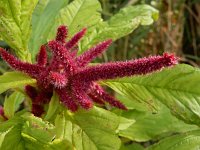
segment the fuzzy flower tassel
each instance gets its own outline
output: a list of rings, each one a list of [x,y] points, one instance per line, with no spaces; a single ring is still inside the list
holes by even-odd
[[[20,71],[25,73],[37,80],[37,88],[28,85],[25,87],[25,91],[32,101],[32,113],[39,117],[44,111],[44,105],[50,101],[53,91],[57,93],[60,99],[60,102],[74,113],[80,107],[86,109],[90,109],[93,105],[95,103],[102,105],[107,103],[114,107],[125,110],[128,109],[121,102],[110,95],[99,85],[96,82],[100,80],[104,80],[137,75],[142,75],[161,70],[165,67],[174,66],[177,62],[177,58],[172,54],[165,53],[161,56],[152,56],[135,60],[131,60],[124,62],[113,62],[105,63],[94,66],[87,65],[108,48],[113,41],[109,39],[100,43],[86,51],[77,57],[78,43],[86,33],[86,28],[75,34],[72,38],[67,40],[68,35],[68,31],[67,27],[62,25],[57,30],[57,34],[55,39],[47,43],[47,45],[42,45],[37,56],[37,62],[34,64],[23,62],[7,52],[5,49],[0,48],[0,56],[15,70]],[[48,48],[52,54],[48,60],[47,54],[47,50]]]

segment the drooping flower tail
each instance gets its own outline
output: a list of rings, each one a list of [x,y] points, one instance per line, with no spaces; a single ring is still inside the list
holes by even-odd
[[[92,93],[94,93],[98,98],[102,98],[105,102],[109,103],[110,105],[118,108],[123,110],[127,110],[126,106],[123,105],[120,101],[116,99],[112,96],[111,96],[106,92],[105,91],[101,86],[95,83],[93,83],[92,87],[91,91],[92,89]]]
[[[111,79],[128,76],[137,75],[142,75],[156,71],[157,71],[165,67],[169,67],[174,65],[177,64],[177,59],[172,53],[171,55],[166,53],[164,53],[163,56],[152,56],[147,58],[143,58],[135,60],[131,60],[126,62],[115,62],[107,63],[99,65],[94,66],[90,66],[80,71],[75,75],[77,79],[78,80],[87,82],[94,81],[109,79]]]
[[[72,94],[73,96],[84,109],[88,109],[92,107],[93,105],[89,97],[83,89],[80,83],[75,83],[77,82],[73,83],[72,88]]]
[[[65,106],[70,110],[73,112],[77,111],[78,107],[78,106],[74,100],[71,96],[66,90],[62,89],[56,89],[56,93],[59,95],[60,99],[64,106]]]
[[[105,104],[101,97],[100,97],[97,95],[93,93],[88,93],[88,95],[91,99],[92,101],[98,104],[103,105]]]

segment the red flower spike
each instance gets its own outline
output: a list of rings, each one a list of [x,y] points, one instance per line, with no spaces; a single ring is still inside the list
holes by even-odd
[[[56,41],[60,42],[64,44],[65,42],[66,36],[67,38],[68,31],[66,26],[62,25],[63,26],[59,26],[57,30]]]
[[[59,42],[54,41],[50,41],[48,44],[48,45],[52,51],[55,57],[55,58],[59,58],[59,61],[62,61],[64,65],[69,66],[70,70],[70,71],[74,71],[76,65],[75,64],[71,56],[71,55],[67,49],[63,46],[58,43]]]
[[[41,66],[45,67],[47,63],[47,57],[46,46],[44,45],[43,44],[40,48],[40,50],[37,57],[37,64]]]
[[[67,78],[65,77],[66,76],[56,72],[50,72],[49,77],[49,82],[53,85],[55,85],[53,86],[57,88],[61,88],[65,86],[66,86],[67,82]]]
[[[91,101],[90,100],[90,99],[86,93],[82,88],[81,84],[77,83],[73,84],[75,83],[72,83],[72,94],[73,96],[78,102],[81,106],[82,107],[86,109],[88,109],[92,107],[93,105]]]
[[[77,56],[78,50],[79,49],[76,49],[71,52],[71,57],[74,58]]]
[[[162,56],[152,56],[148,58],[143,58],[135,60],[131,60],[126,62],[114,62],[102,64],[94,66],[91,66],[87,67],[80,71],[75,75],[77,79],[81,81],[83,80],[86,82],[102,80],[107,79],[111,79],[128,76],[137,75],[142,75],[156,71],[162,69],[163,67],[167,67],[175,65],[177,63],[177,59],[174,55],[170,55],[166,53]]]
[[[77,111],[78,107],[78,106],[74,100],[71,96],[72,95],[68,94],[68,92],[64,89],[56,89],[56,93],[59,95],[60,99],[60,100],[67,108],[73,112]]]
[[[46,49],[42,46],[37,58],[38,64],[31,64],[23,62],[19,60],[12,55],[5,51],[4,49],[0,48],[0,54],[5,61],[14,69],[26,73],[37,80],[37,90],[30,86],[25,87],[26,92],[32,100],[33,104],[32,112],[37,116],[40,116],[44,111],[44,104],[49,102],[54,91],[58,94],[59,98],[63,105],[73,112],[77,111],[79,105],[80,106],[85,109],[89,109],[93,106],[93,102],[100,104],[108,103],[112,106],[125,110],[128,109],[119,101],[105,92],[101,86],[95,83],[95,81],[107,79],[111,79],[128,76],[137,75],[142,75],[156,71],[160,70],[165,67],[169,67],[177,64],[177,58],[172,54],[164,53],[163,56],[153,56],[146,58],[137,59],[124,62],[117,62],[105,63],[100,65],[92,66],[88,66],[89,62],[91,61],[104,51],[105,51],[110,44],[111,44],[111,40],[107,40],[91,48],[80,56],[77,56],[76,46],[85,33],[87,29],[84,29],[76,34],[66,43],[65,41],[67,34],[67,28],[64,26],[60,26],[58,29],[56,39],[49,42],[47,46],[49,47],[52,53],[52,56],[48,62],[50,63],[47,65]]]
[[[36,98],[38,94],[37,90],[33,87],[29,85],[26,85],[25,87],[25,91],[27,94],[31,99],[35,99]]]
[[[85,34],[87,30],[88,29],[84,28],[79,32],[77,33],[71,38],[72,39],[68,41],[70,42],[67,42],[65,46],[67,49],[71,49],[75,46],[77,45],[77,44],[80,40]]]
[[[97,97],[101,98],[106,102],[110,104],[112,106],[116,107],[120,109],[127,110],[127,108],[119,101],[113,97],[111,96],[106,92],[104,90],[102,87],[95,83],[94,82],[91,88],[91,89]]]
[[[28,74],[29,75],[34,78],[37,78],[39,74],[44,68],[42,66],[31,64],[24,62],[21,61],[16,58],[12,55],[8,53],[8,52],[1,48],[0,49],[0,54],[3,59],[14,69],[18,71],[21,71]]]
[[[105,104],[100,97],[96,95],[93,93],[89,93],[88,95],[91,99],[92,101],[98,104],[103,105]]]
[[[44,112],[44,110],[43,106],[36,104],[32,104],[32,113],[36,116],[40,117]]]
[[[50,101],[52,94],[51,92],[44,91],[40,91],[40,93],[38,93],[37,97],[34,99],[32,99],[32,103],[35,104],[40,104],[41,105],[46,104]]]
[[[84,67],[85,66],[94,59],[100,54],[108,48],[112,42],[112,40],[110,39],[108,40],[107,40],[103,42],[98,44],[82,54],[82,55],[77,58],[76,60],[78,64],[78,66]]]

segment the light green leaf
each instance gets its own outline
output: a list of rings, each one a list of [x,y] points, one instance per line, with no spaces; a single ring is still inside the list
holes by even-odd
[[[146,148],[142,147],[143,146],[137,143],[132,143],[134,144],[122,145],[123,146],[119,149],[122,150],[146,150],[144,149]]]
[[[55,125],[56,125],[56,129],[59,129],[59,137],[64,137],[62,138],[66,139],[71,142],[76,149],[81,150],[90,150],[88,149],[97,150],[111,150],[115,149],[116,150],[120,148],[121,143],[119,139],[116,135],[116,131],[119,125],[119,117],[112,113],[103,109],[102,109],[95,107],[92,110],[86,111],[85,110],[77,112],[76,114],[70,114],[64,116],[68,118],[63,118],[64,113],[57,117]]]
[[[54,20],[55,18],[58,14],[61,8],[62,8],[68,4],[68,0],[59,0],[59,2],[56,0],[42,0],[41,2],[40,0],[33,14],[32,26],[33,32],[32,30],[31,38],[29,42],[29,45],[30,51],[33,57],[33,61],[38,51],[39,47],[43,44],[47,42],[47,38],[49,34],[50,30],[55,22]]]
[[[25,143],[25,149],[28,150],[37,150],[35,149],[40,150],[74,150],[71,144],[70,142],[69,144],[69,142],[65,140],[66,141],[57,140],[57,139],[50,143],[43,143],[36,140],[38,139],[35,139],[23,133],[22,132],[23,139]]]
[[[98,23],[101,19],[101,14],[97,11],[102,11],[101,6],[98,0],[75,0],[67,6],[60,10],[60,11],[55,20],[55,23],[51,31],[50,32],[49,39],[51,39],[55,37],[56,30],[58,26],[63,24],[68,26],[69,30],[69,36],[71,36],[84,27],[89,27]]]
[[[18,72],[7,72],[0,76],[0,93],[1,93],[11,88],[15,88],[26,85],[27,84],[32,84],[36,83],[36,80],[31,78],[28,76],[22,73]]]
[[[118,127],[117,132],[120,132],[126,129],[131,126],[131,125],[135,123],[135,120],[133,119],[128,119],[124,117],[121,117],[120,115],[120,123]]]
[[[0,147],[1,147],[4,140],[5,136],[9,131],[10,133],[11,128],[7,130],[8,131],[2,132],[0,134]]]
[[[123,113],[122,116],[130,119],[134,119],[137,121],[128,128],[119,132],[119,135],[135,141],[142,142],[148,141],[154,139],[159,139],[166,136],[166,135],[170,135],[174,133],[186,132],[187,131],[198,129],[198,126],[185,124],[184,122],[179,120],[175,117],[171,115],[170,111],[164,106],[156,113],[146,112],[143,111],[131,110]]]
[[[26,117],[22,117],[29,120],[27,120],[28,122],[24,124],[23,129],[23,136],[27,137],[31,137],[33,139],[37,139],[37,142],[42,143],[44,144],[52,141],[55,136],[55,133],[53,132],[54,126],[50,124],[47,122],[43,122],[41,118],[34,117],[33,115],[27,115]]]
[[[34,9],[38,1],[38,0],[29,1],[23,0],[0,0],[0,34],[4,41],[10,45],[15,51],[16,53],[21,59],[28,60],[28,42],[30,37],[31,25],[31,21],[33,9]]]
[[[21,132],[22,126],[24,122],[25,121],[21,119],[21,118],[17,116],[18,117],[14,117],[14,118],[7,121],[1,124],[0,128],[0,132],[4,132],[6,131],[8,132],[5,136],[2,142],[0,149],[6,150],[10,150],[14,148],[16,150],[25,150],[23,140],[21,138]]]
[[[93,45],[101,41],[103,41],[110,38],[113,40],[119,39],[120,38],[131,33],[133,31],[140,25],[148,25],[152,24],[154,20],[157,20],[158,16],[158,11],[150,6],[148,5],[138,5],[134,6],[129,6],[122,9],[117,14],[112,17],[107,21],[101,22],[90,28],[89,28],[88,32],[86,36],[81,43],[81,52],[86,50]]]
[[[56,112],[59,107],[59,103],[60,105],[59,100],[59,99],[58,95],[54,92],[54,93],[48,106],[47,115],[46,113],[45,120],[50,120],[56,113]]]
[[[147,149],[148,150],[198,150],[200,145],[200,130],[195,130],[197,131],[187,132],[183,134],[177,135],[172,136],[162,140],[156,144],[155,144]]]
[[[146,103],[148,108],[150,104],[150,106],[155,107],[155,103],[153,102],[159,101],[166,105],[176,117],[188,123],[195,124],[200,126],[200,84],[200,70],[187,65],[178,65],[172,68],[164,69],[163,71],[144,76],[138,76],[127,78],[115,80],[106,81],[105,83],[119,93],[128,96],[132,100],[137,102]]]
[[[24,99],[24,95],[22,93],[18,92],[13,92],[15,93],[12,93],[9,97],[5,99],[4,106],[4,112],[6,117],[9,118],[13,117],[15,112],[19,107],[21,103],[22,103]]]
[[[71,145],[68,141],[59,139],[53,139],[55,138],[54,127],[53,125],[43,121],[41,118],[34,117],[31,113],[26,113],[21,115],[16,115],[12,118],[5,122],[1,124],[0,129],[0,133],[2,133],[6,133],[4,137],[3,138],[3,134],[2,135],[2,139],[0,147],[0,149],[6,150],[10,150],[14,148],[16,150],[36,150],[34,149],[41,150],[65,150],[68,148],[70,149],[68,150],[72,150],[72,146]]]

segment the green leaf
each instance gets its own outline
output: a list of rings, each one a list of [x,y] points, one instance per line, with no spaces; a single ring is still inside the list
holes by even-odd
[[[5,136],[2,142],[0,149],[6,150],[10,150],[14,148],[16,150],[25,150],[24,148],[24,144],[22,139],[21,138],[21,134],[22,126],[24,122],[24,120],[17,116],[18,117],[14,117],[14,118],[7,121],[1,124],[0,128],[0,132],[6,132],[4,131],[8,132]]]
[[[4,132],[0,132],[0,147],[1,147],[4,140],[5,136],[9,131],[10,133],[11,127],[10,129]]]
[[[120,115],[120,123],[118,127],[117,132],[121,132],[121,131],[125,130],[133,124],[135,123],[135,120],[131,118],[132,119],[128,119],[124,117],[122,117]]]
[[[195,130],[197,131],[187,132],[183,134],[177,135],[176,135],[169,137],[160,141],[159,143],[155,144],[147,149],[148,150],[198,150],[200,145],[200,130]]]
[[[150,6],[148,5],[138,5],[134,6],[129,6],[122,9],[115,15],[108,20],[109,21],[100,22],[91,28],[90,27],[86,36],[81,43],[81,51],[78,52],[82,52],[86,50],[93,45],[101,41],[111,38],[112,40],[116,40],[124,36],[129,34],[135,30],[139,25],[148,25],[152,24],[154,20],[157,20],[158,16],[158,11]]]
[[[32,84],[36,83],[36,80],[31,78],[28,76],[22,73],[18,72],[7,72],[0,76],[0,94],[5,91],[11,88],[15,88],[26,85],[27,84]]]
[[[47,38],[49,34],[49,32],[55,22],[54,20],[55,18],[58,14],[61,8],[62,8],[68,4],[68,0],[59,0],[59,2],[56,0],[42,0],[41,2],[40,0],[33,14],[32,27],[33,30],[31,36],[31,40],[29,41],[29,45],[30,51],[33,57],[33,60],[36,60],[34,59],[38,51],[39,47],[43,44],[47,42]]]
[[[170,135],[176,133],[184,132],[193,130],[198,129],[198,126],[185,124],[184,122],[179,120],[175,117],[171,115],[170,111],[164,106],[156,113],[146,112],[142,111],[132,110],[130,110],[122,114],[123,117],[136,120],[137,121],[128,128],[119,132],[119,135],[138,142],[143,142],[148,141],[154,139],[159,139],[166,136],[166,135]]]
[[[15,93],[12,93],[9,97],[5,99],[4,106],[4,112],[6,117],[9,118],[13,117],[15,112],[19,107],[21,103],[22,103],[24,99],[24,95],[22,93],[18,92],[13,92]]]
[[[54,131],[53,133],[54,126],[47,122],[45,122],[40,118],[38,118],[34,116],[29,114],[24,114],[26,115],[21,116],[28,121],[28,122],[24,124],[23,129],[23,136],[30,137],[33,139],[38,139],[36,140],[40,143],[42,143],[44,144],[52,141],[55,135]]]
[[[68,26],[69,30],[69,36],[71,36],[84,27],[89,27],[98,23],[101,19],[101,14],[97,11],[102,11],[101,6],[98,0],[75,0],[67,6],[60,10],[60,11],[55,20],[55,24],[54,24],[49,36],[49,39],[51,39],[55,37],[56,30],[58,26],[63,24]]]
[[[48,106],[47,115],[46,113],[45,120],[49,120],[55,115],[58,108],[59,108],[60,102],[59,104],[59,99],[58,95],[54,92],[54,93]]]
[[[155,101],[159,101],[168,107],[175,116],[184,121],[188,123],[195,124],[199,126],[200,124],[200,83],[200,70],[187,65],[178,65],[172,68],[164,69],[163,71],[144,76],[138,76],[127,78],[115,80],[106,81],[105,83],[119,93],[128,96],[132,100],[136,102],[145,103],[149,106],[155,107]]]
[[[55,138],[54,127],[53,125],[43,121],[41,118],[38,118],[29,113],[26,113],[21,115],[16,115],[12,118],[5,122],[1,124],[0,129],[0,140],[1,144],[0,145],[0,149],[7,150],[13,149],[18,150],[36,150],[34,149],[41,150],[65,150],[67,149],[72,150],[72,146],[71,145],[68,141],[59,139],[53,139]]]
[[[90,150],[88,149],[96,150],[111,150],[115,149],[116,150],[120,148],[120,141],[116,134],[116,131],[119,125],[119,121],[120,121],[119,117],[114,114],[110,112],[100,108],[95,107],[91,110],[87,111],[83,110],[78,112],[74,114],[62,114],[58,115],[55,123],[56,129],[60,130],[55,133],[59,133],[58,137],[66,139],[71,142],[76,149],[81,150]]]
[[[38,0],[29,1],[23,0],[0,0],[0,34],[4,41],[10,45],[15,51],[16,53],[21,59],[28,60],[28,42],[30,37],[31,27],[31,21],[33,9],[34,9],[38,1]]]
[[[119,149],[122,150],[145,150],[144,147],[143,148],[140,144],[136,143],[132,143],[134,144],[122,145],[123,146]]]

